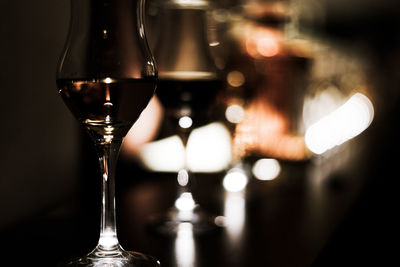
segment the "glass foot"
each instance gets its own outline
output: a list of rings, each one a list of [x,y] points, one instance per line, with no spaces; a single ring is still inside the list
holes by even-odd
[[[69,261],[62,262],[58,265],[59,267],[76,266],[104,267],[160,267],[160,262],[154,258],[150,256],[137,252],[126,251],[122,249],[118,249],[117,251],[107,251],[96,248],[95,250],[83,257]]]
[[[214,222],[216,217],[204,211],[199,207],[201,206],[197,206],[192,210],[180,210],[174,207],[165,213],[156,215],[151,217],[148,226],[150,231],[158,234],[167,235],[176,235],[180,229],[179,226],[183,223],[189,223],[193,226],[191,228],[194,235],[199,235],[216,231],[222,227]]]

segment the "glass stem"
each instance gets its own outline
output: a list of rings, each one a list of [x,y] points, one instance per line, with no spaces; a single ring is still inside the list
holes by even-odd
[[[116,231],[115,192],[115,168],[122,142],[122,140],[108,139],[95,141],[95,146],[98,154],[102,179],[102,193],[101,216],[100,238],[99,239],[97,249],[104,251],[114,251],[119,249],[119,244]]]
[[[186,192],[191,193],[190,182],[190,174],[188,166],[187,153],[187,143],[190,133],[190,131],[185,132],[181,133],[180,136],[183,144],[184,152],[183,165],[182,169],[178,172],[177,180],[179,185],[180,185],[180,194],[184,193]]]
[[[182,138],[182,134],[181,136],[184,148],[184,159],[183,168],[178,172],[177,179],[179,186],[179,195],[175,202],[175,206],[179,211],[178,216],[183,220],[191,220],[194,208],[196,207],[196,203],[194,199],[191,190],[191,188],[193,181],[190,181],[194,178],[189,176],[190,174],[187,162],[187,143],[189,132],[185,132],[186,136]]]

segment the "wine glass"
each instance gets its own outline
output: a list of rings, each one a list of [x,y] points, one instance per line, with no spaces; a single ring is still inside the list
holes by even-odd
[[[78,259],[62,263],[61,266],[159,266],[159,262],[152,257],[136,252],[129,252],[123,249],[119,243],[117,236],[115,210],[115,167],[122,142],[128,131],[135,122],[154,94],[157,76],[157,70],[145,36],[143,17],[144,0],[71,0],[71,17],[69,33],[64,50],[57,69],[57,85],[59,93],[67,106],[89,135],[95,146],[100,165],[102,184],[101,219],[100,235],[97,246],[88,254]]]
[[[172,207],[165,213],[155,215],[151,217],[150,227],[157,232],[164,234],[176,234],[181,223],[191,223],[194,234],[202,233],[216,228],[214,221],[215,217],[203,210],[193,197],[191,186],[193,182],[193,175],[189,168],[186,154],[186,147],[191,131],[198,126],[209,123],[210,108],[215,102],[218,93],[223,85],[220,72],[216,66],[210,51],[209,43],[207,37],[207,16],[211,6],[208,1],[158,1],[159,14],[157,29],[161,33],[157,36],[158,40],[155,45],[154,51],[159,71],[159,81],[156,95],[165,109],[165,116],[174,127],[174,133],[179,136],[183,144],[185,152],[183,167],[177,174],[178,190],[178,197]]]

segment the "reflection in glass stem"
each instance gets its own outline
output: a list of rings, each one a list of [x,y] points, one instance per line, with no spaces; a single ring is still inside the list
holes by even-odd
[[[194,267],[195,257],[195,245],[193,237],[193,224],[186,222],[179,224],[178,229],[177,236],[175,242],[175,253],[177,266],[182,267]]]

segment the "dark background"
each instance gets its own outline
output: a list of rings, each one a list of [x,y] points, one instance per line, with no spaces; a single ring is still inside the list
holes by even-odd
[[[2,152],[0,158],[0,230],[8,248],[0,253],[2,257],[20,252],[31,257],[44,258],[28,253],[34,246],[41,246],[41,252],[60,250],[68,246],[71,236],[80,236],[74,231],[80,231],[74,220],[68,221],[76,206],[77,196],[82,196],[84,190],[96,196],[95,189],[89,190],[88,181],[83,179],[82,163],[87,160],[82,152],[86,144],[75,120],[62,102],[55,88],[55,72],[57,61],[65,40],[69,21],[69,0],[64,0],[0,0],[0,61],[1,119],[0,145]],[[365,176],[366,185],[315,261],[314,266],[357,266],[373,262],[379,267],[396,259],[396,245],[398,238],[398,220],[394,218],[398,210],[398,177],[399,141],[398,126],[399,122],[400,46],[399,16],[400,8],[399,1],[360,0],[340,1],[315,1],[323,14],[316,24],[307,25],[318,35],[330,40],[339,41],[356,54],[365,51],[365,56],[370,65],[369,77],[375,88],[379,109],[370,131],[373,135],[361,159],[364,164],[358,165],[364,168],[360,173]],[[87,235],[96,238],[97,232],[97,228],[85,233],[77,242],[83,243],[82,248],[92,246],[91,240],[87,241]],[[76,215],[88,225],[97,220],[95,212]],[[46,240],[46,236],[57,240],[57,247],[37,241]],[[35,223],[49,217],[55,224]],[[88,198],[80,205],[89,207],[93,202]],[[80,247],[69,251],[82,252]]]
[[[72,116],[64,105],[57,92],[55,81],[56,64],[64,43],[68,26],[69,16],[69,1],[12,1],[2,0],[0,4],[1,20],[1,88],[2,96],[1,113],[3,117],[1,128],[1,146],[3,150],[0,163],[2,172],[0,183],[1,206],[2,214],[0,222],[0,227],[3,228],[45,211],[51,210],[73,193],[77,184],[76,175],[79,151],[76,124]]]

